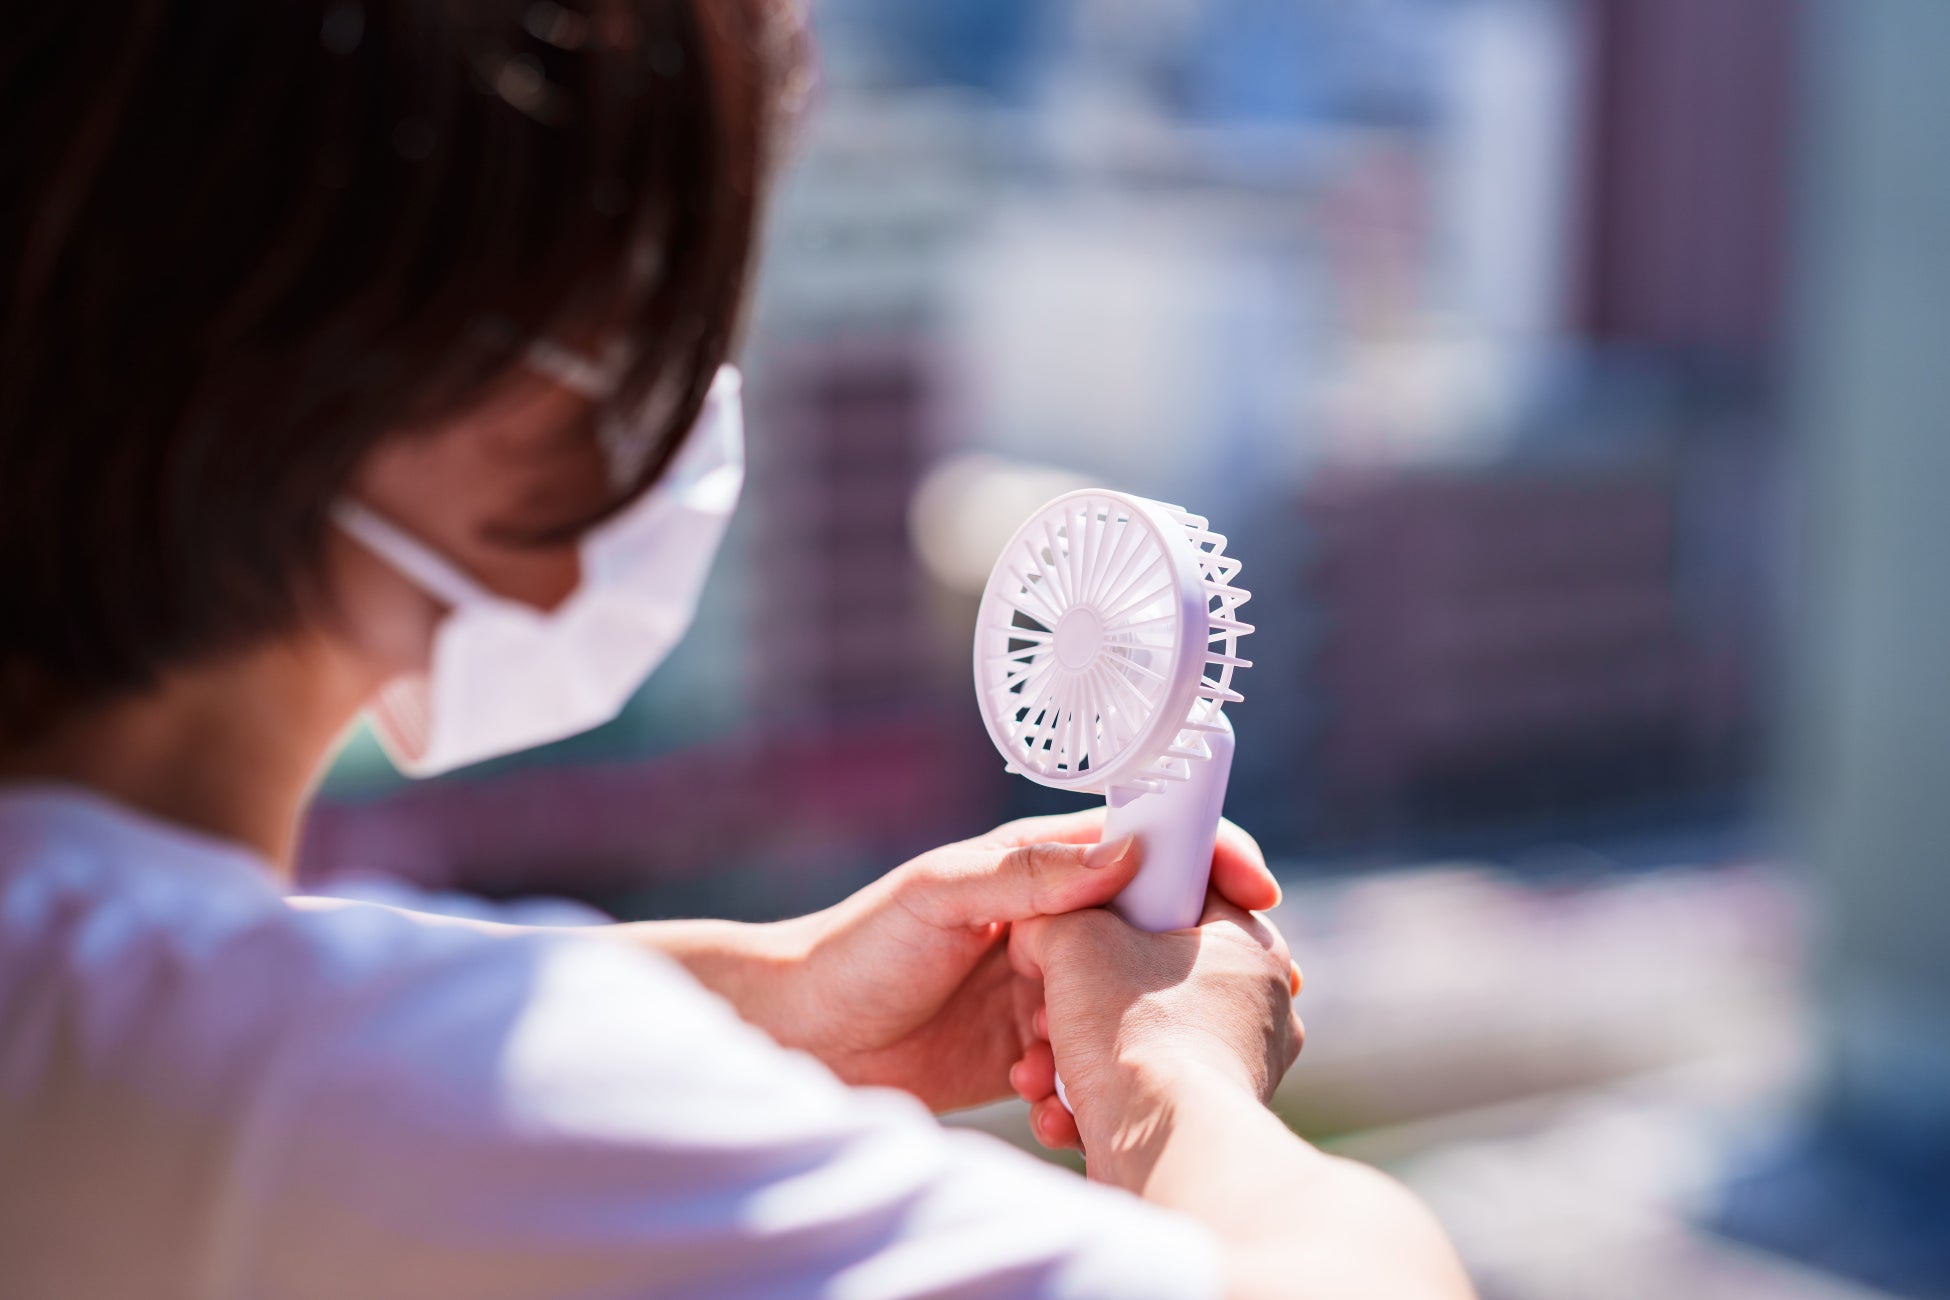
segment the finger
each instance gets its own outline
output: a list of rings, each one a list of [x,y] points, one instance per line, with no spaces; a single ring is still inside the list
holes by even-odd
[[[1259,920],[1253,912],[1242,907],[1214,889],[1208,891],[1203,912],[1199,922],[1200,926],[1221,922],[1230,922],[1249,929]]]
[[[1212,885],[1238,906],[1251,912],[1277,907],[1284,895],[1254,837],[1231,821],[1222,818],[1216,840],[1211,872]],[[1102,833],[1105,809],[1095,808],[1076,812],[1025,818],[1005,824],[971,844],[987,846],[1021,847],[1037,843],[1088,844],[1097,842]]]
[[[1043,979],[1044,955],[1047,943],[1049,926],[1045,919],[1031,918],[1013,924],[1010,928],[1008,943],[1008,956],[1013,971],[1027,979],[1038,981]]]
[[[1242,909],[1214,891],[1208,891],[1206,906],[1200,921],[1200,926],[1227,921],[1246,931],[1263,947],[1275,955],[1282,964],[1291,968],[1292,962],[1284,937],[1273,923],[1262,915]]]
[[[1278,905],[1283,893],[1254,837],[1228,819],[1221,819],[1212,864],[1212,884],[1237,905],[1248,910],[1265,910]],[[1106,810],[1101,807],[1074,812],[1017,819],[970,843],[1018,847],[1039,842],[1087,844],[1100,840]]]
[[[1032,1027],[1036,1036],[1047,1041],[1050,1036],[1047,1005],[1038,1008],[1032,1018]]]
[[[1038,841],[1007,848],[969,844],[943,854],[905,884],[908,906],[942,927],[969,927],[1058,914],[1101,905],[1112,898],[1135,876],[1141,856],[1133,836],[1110,843],[1070,843]]]
[[[1010,976],[1012,1008],[1018,1043],[1026,1043],[1036,1038],[1048,1036],[1037,1029],[1036,1015],[1044,1006],[1044,990],[1039,982],[1017,976],[1012,971]],[[1006,948],[996,948],[993,954],[1006,964],[1008,960]]]
[[[1032,1105],[1030,1114],[1032,1130],[1039,1142],[1052,1149],[1081,1149],[1081,1137],[1073,1116],[1057,1097],[1050,1096]]]
[[[1282,892],[1257,843],[1251,835],[1230,821],[1222,819],[1215,845],[1211,874],[1211,886],[1237,906],[1249,911],[1262,911],[1277,906],[1282,899]]]
[[[1106,807],[1101,806],[1067,813],[1022,818],[1003,825],[973,842],[992,845],[1016,846],[1040,842],[1077,843],[1094,843],[1101,839]]]
[[[1028,1045],[1022,1058],[1010,1069],[1010,1084],[1024,1100],[1034,1103],[1052,1095],[1055,1089],[1055,1066],[1052,1048],[1047,1042],[1037,1041]]]

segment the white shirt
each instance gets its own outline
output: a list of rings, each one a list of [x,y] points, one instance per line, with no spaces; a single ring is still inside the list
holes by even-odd
[[[904,1093],[847,1088],[809,1056],[783,1050],[671,961],[574,935],[494,937],[361,905],[311,913],[290,908],[257,857],[71,790],[0,788],[0,1293],[8,1297],[284,1298],[845,1297],[1191,1297],[1218,1292],[1217,1241],[1195,1223],[1042,1163],[984,1135],[946,1130]]]

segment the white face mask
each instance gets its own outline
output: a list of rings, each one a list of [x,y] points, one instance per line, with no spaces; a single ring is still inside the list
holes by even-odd
[[[395,765],[408,776],[426,776],[566,738],[611,720],[689,628],[709,569],[741,490],[744,472],[740,376],[729,365],[719,371],[699,419],[659,481],[623,511],[580,541],[580,585],[555,611],[546,612],[487,590],[431,548],[357,502],[342,500],[333,507],[334,523],[450,609],[435,632],[429,669],[390,683],[373,704],[372,722]],[[601,401],[613,387],[602,368],[553,348],[537,347],[530,364],[584,395]],[[613,426],[602,433],[617,478],[634,477],[617,459],[638,443]]]

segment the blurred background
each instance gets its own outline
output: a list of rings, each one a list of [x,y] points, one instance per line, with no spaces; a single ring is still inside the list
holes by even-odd
[[[1044,498],[1090,482],[1170,500],[1212,518],[1254,595],[1229,814],[1258,835],[1288,887],[1280,919],[1307,971],[1308,1049],[1278,1102],[1308,1137],[1394,1169],[1438,1206],[1489,1297],[1950,1297],[1950,710],[1940,686],[1950,659],[1949,402],[1950,4],[1905,0],[813,0],[824,82],[780,186],[747,347],[750,482],[695,633],[616,724],[551,749],[409,788],[362,735],[330,776],[303,853],[312,886],[353,891],[389,875],[441,890],[579,899],[619,916],[781,916],[825,905],[922,849],[1075,800],[1005,775],[978,717],[968,665],[977,593],[1002,542]],[[1020,1112],[1001,1106],[966,1119],[1026,1142]]]

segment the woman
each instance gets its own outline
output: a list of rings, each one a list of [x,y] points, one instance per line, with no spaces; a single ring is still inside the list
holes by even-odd
[[[1280,937],[1254,914],[1278,893],[1251,841],[1227,830],[1203,927],[1143,936],[1098,909],[1137,869],[1131,843],[1100,844],[1089,816],[1024,822],[914,860],[827,912],[771,926],[687,921],[558,933],[286,897],[291,843],[314,779],[348,725],[369,704],[404,767],[432,771],[558,737],[610,715],[679,633],[740,476],[733,339],[779,107],[798,74],[794,29],[768,0],[36,5],[0,34],[8,202],[0,222],[0,722],[0,1290],[9,1296],[1465,1295],[1443,1236],[1399,1187],[1294,1140],[1262,1105],[1298,1049],[1297,978]],[[935,1122],[927,1112],[998,1098],[1014,1086],[1045,1143],[1086,1147],[1095,1185]],[[1051,1095],[1059,1060],[1077,1118]]]

